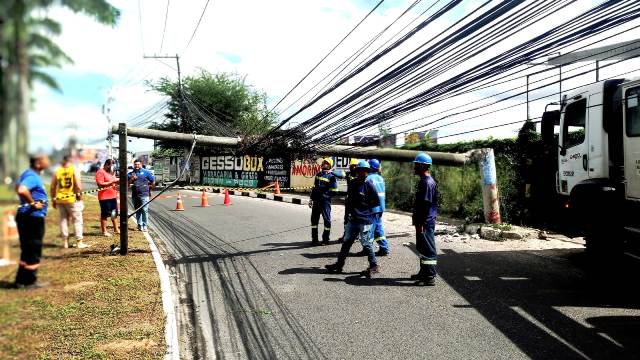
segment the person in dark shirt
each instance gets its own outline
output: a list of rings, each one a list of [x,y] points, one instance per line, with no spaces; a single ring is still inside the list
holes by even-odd
[[[314,186],[311,193],[311,198],[309,204],[312,210],[311,216],[312,246],[318,245],[318,227],[320,215],[322,215],[324,222],[324,230],[322,236],[322,246],[329,243],[331,227],[331,200],[338,190],[336,177],[331,170],[333,167],[333,161],[330,157],[322,160],[322,170],[316,176],[314,182]]]
[[[45,285],[37,283],[37,271],[40,265],[40,260],[42,255],[43,239],[45,232],[45,218],[47,214],[47,195],[40,173],[49,167],[49,158],[45,155],[35,155],[30,158],[30,168],[23,172],[16,185],[16,191],[20,199],[21,204],[17,211],[16,219],[19,236],[21,252],[19,266],[14,284],[15,288],[34,287],[40,287]]]
[[[430,175],[432,160],[430,156],[424,153],[419,153],[414,160],[414,173],[421,177],[416,188],[412,222],[416,230],[416,244],[420,260],[420,271],[415,275],[411,276],[411,280],[416,280],[416,285],[424,285],[431,286],[435,285],[437,258],[437,251],[435,239],[435,226],[438,206],[437,199],[437,185],[434,179]]]
[[[347,185],[347,197],[348,197],[349,189],[353,183],[356,177],[355,169],[359,161],[358,159],[352,158],[349,163],[349,171],[345,174],[344,178],[346,179]],[[348,199],[349,198],[345,198],[344,224],[344,233],[346,231],[346,227],[348,220],[349,211],[347,207],[348,203]],[[338,242],[342,243],[344,240],[344,234],[343,232],[343,236],[338,239]]]
[[[354,179],[347,198],[349,214],[344,240],[336,263],[324,266],[330,273],[341,273],[350,250],[356,238],[359,238],[364,249],[368,256],[369,267],[360,274],[370,278],[372,274],[379,272],[379,266],[378,266],[371,234],[372,227],[375,217],[375,208],[380,205],[379,199],[375,185],[367,178],[370,167],[367,161],[361,159],[356,168],[356,178]]]

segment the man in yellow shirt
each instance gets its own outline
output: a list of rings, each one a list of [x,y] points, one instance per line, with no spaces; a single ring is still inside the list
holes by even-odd
[[[74,225],[77,248],[85,248],[89,246],[83,242],[83,219],[82,212],[85,208],[79,192],[81,191],[81,181],[72,164],[69,156],[65,156],[60,167],[56,171],[51,182],[51,196],[53,200],[53,207],[59,209],[60,219],[61,236],[64,242],[64,248],[69,248],[69,243],[68,241],[69,235],[68,225],[71,220]]]

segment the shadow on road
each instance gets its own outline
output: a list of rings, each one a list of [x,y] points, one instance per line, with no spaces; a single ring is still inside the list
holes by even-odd
[[[640,309],[640,300],[632,289],[638,285],[626,266],[620,266],[614,276],[606,276],[604,268],[590,268],[586,262],[584,250],[515,251],[470,253],[459,253],[446,249],[438,261],[441,278],[498,329],[532,359],[566,358],[623,359],[640,357],[640,317],[625,314],[626,309]],[[586,317],[586,324],[575,320]]]

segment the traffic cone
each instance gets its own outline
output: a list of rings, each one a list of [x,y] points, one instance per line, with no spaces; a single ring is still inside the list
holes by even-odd
[[[207,196],[205,191],[203,188],[201,198],[201,203],[200,207],[208,207],[211,205],[209,205]]]
[[[229,193],[229,191],[230,190],[226,189],[225,190],[224,205],[227,206],[231,204]]]
[[[280,194],[280,190],[279,183],[278,179],[276,177],[275,187],[275,191],[274,193],[278,195]]]
[[[14,214],[11,210],[4,212],[4,218],[2,224],[2,237],[0,240],[2,240],[2,257],[0,257],[0,266],[12,265],[12,264],[16,263],[10,260],[10,242],[18,238],[17,223],[16,225]]]
[[[183,206],[182,198],[180,193],[178,193],[177,203],[176,205],[176,209],[173,211],[183,211],[185,210]]]

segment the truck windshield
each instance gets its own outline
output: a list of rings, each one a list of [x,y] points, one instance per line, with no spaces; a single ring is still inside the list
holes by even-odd
[[[639,100],[640,88],[633,88],[626,91],[626,132],[628,137],[635,136],[640,136],[640,123],[639,104]]]

